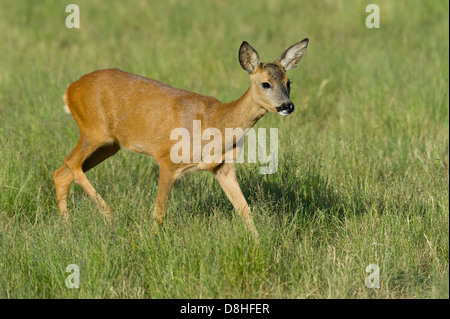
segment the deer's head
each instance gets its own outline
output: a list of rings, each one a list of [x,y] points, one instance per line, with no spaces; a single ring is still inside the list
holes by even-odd
[[[307,38],[299,42],[294,44],[285,51],[272,63],[261,63],[259,56],[254,48],[244,41],[241,46],[239,52],[239,61],[243,69],[249,73],[252,83],[252,97],[254,102],[268,111],[276,113],[285,116],[290,115],[294,110],[294,105],[290,98],[290,87],[291,83],[286,74],[287,71],[297,66],[301,60],[305,52],[309,42]]]

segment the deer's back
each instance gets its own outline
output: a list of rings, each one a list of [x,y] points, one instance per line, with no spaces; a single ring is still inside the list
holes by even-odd
[[[173,128],[182,127],[192,130],[193,119],[203,119],[202,115],[207,113],[208,109],[220,103],[217,99],[201,95],[181,89],[174,88],[164,83],[117,69],[105,69],[86,74],[77,81],[69,85],[63,97],[80,129],[83,134],[101,134],[99,138],[118,141],[121,145],[133,150],[155,156],[165,151],[156,149],[163,145],[162,141],[170,141],[170,132]]]

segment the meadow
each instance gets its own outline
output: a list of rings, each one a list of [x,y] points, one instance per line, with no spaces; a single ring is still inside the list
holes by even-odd
[[[66,3],[59,1],[0,1],[0,298],[449,298],[449,1],[375,1],[380,9],[380,28],[368,29],[365,24],[367,1],[197,1],[75,1],[80,9],[80,29],[66,28]],[[72,117],[64,113],[62,97],[67,85],[93,70],[115,67],[227,102],[239,98],[251,84],[247,73],[240,68],[236,53],[245,39],[258,51],[263,62],[273,62],[288,46],[307,37],[311,42],[299,67],[288,72],[292,85],[291,98],[297,108],[289,118],[267,113],[255,127],[278,128],[279,165],[276,174],[259,175],[259,164],[245,163],[238,165],[238,177],[244,194],[253,212],[260,242],[254,242],[214,177],[206,172],[187,175],[176,183],[171,195],[166,223],[158,236],[152,236],[152,215],[157,193],[158,165],[153,159],[124,149],[86,174],[113,211],[114,230],[79,186],[72,186],[69,195],[70,222],[64,221],[58,214],[52,175],[78,141],[78,129]],[[80,266],[80,288],[69,289],[65,284],[67,264]],[[367,288],[368,265],[376,265],[379,270],[379,288]]]

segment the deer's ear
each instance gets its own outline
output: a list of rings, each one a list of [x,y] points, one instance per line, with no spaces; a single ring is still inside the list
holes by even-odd
[[[284,52],[280,55],[276,61],[280,63],[285,69],[287,71],[297,66],[301,60],[305,52],[309,42],[309,41],[308,37],[300,42],[296,43],[291,46]]]
[[[252,47],[245,41],[241,44],[239,51],[239,60],[241,67],[245,70],[250,74],[252,73],[259,67],[260,63],[260,59],[258,54],[256,50]]]

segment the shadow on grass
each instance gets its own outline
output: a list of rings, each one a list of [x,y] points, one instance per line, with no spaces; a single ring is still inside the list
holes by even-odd
[[[259,165],[249,164],[238,165],[238,178],[244,195],[251,208],[264,210],[266,214],[274,216],[299,215],[306,218],[314,216],[318,213],[333,218],[343,219],[350,214],[354,216],[363,214],[373,209],[380,214],[404,211],[413,208],[420,213],[425,213],[428,207],[419,199],[412,201],[405,198],[385,198],[385,189],[369,192],[365,189],[370,181],[364,180],[356,181],[352,184],[347,184],[345,189],[340,188],[331,182],[326,169],[322,167],[313,159],[307,163],[298,163],[294,155],[286,153],[280,158],[277,173],[269,175],[263,175],[259,173]],[[223,212],[224,216],[230,216],[234,208],[224,193],[216,179],[208,171],[185,175],[176,182],[170,196],[168,209],[178,214],[210,216],[218,212]],[[153,161],[139,161],[133,164],[128,162],[129,158],[125,156],[122,160],[123,167],[130,166],[131,185],[154,188],[149,203],[149,210],[153,211],[159,176],[159,166]]]
[[[250,207],[254,209],[262,209],[272,215],[300,214],[304,216],[310,216],[320,211],[341,219],[344,215],[344,201],[326,178],[314,167],[308,167],[303,171],[296,174],[297,166],[287,160],[285,165],[272,175],[260,175],[258,165],[238,165],[238,178],[243,193]],[[224,193],[219,184],[212,175],[205,172],[187,175],[177,182],[174,188],[169,205],[175,205],[175,209],[192,215],[201,214],[206,217],[217,212],[228,214],[234,210],[232,205]]]
[[[275,215],[284,214],[299,214],[306,217],[313,215],[320,211],[333,216],[340,218],[344,217],[344,201],[336,189],[332,186],[327,178],[316,167],[310,166],[303,167],[297,171],[298,166],[291,161],[286,161],[274,175],[258,175],[258,168],[252,170],[248,173],[249,177],[241,182],[244,195],[248,200],[250,206],[261,205],[268,208],[268,211]]]

